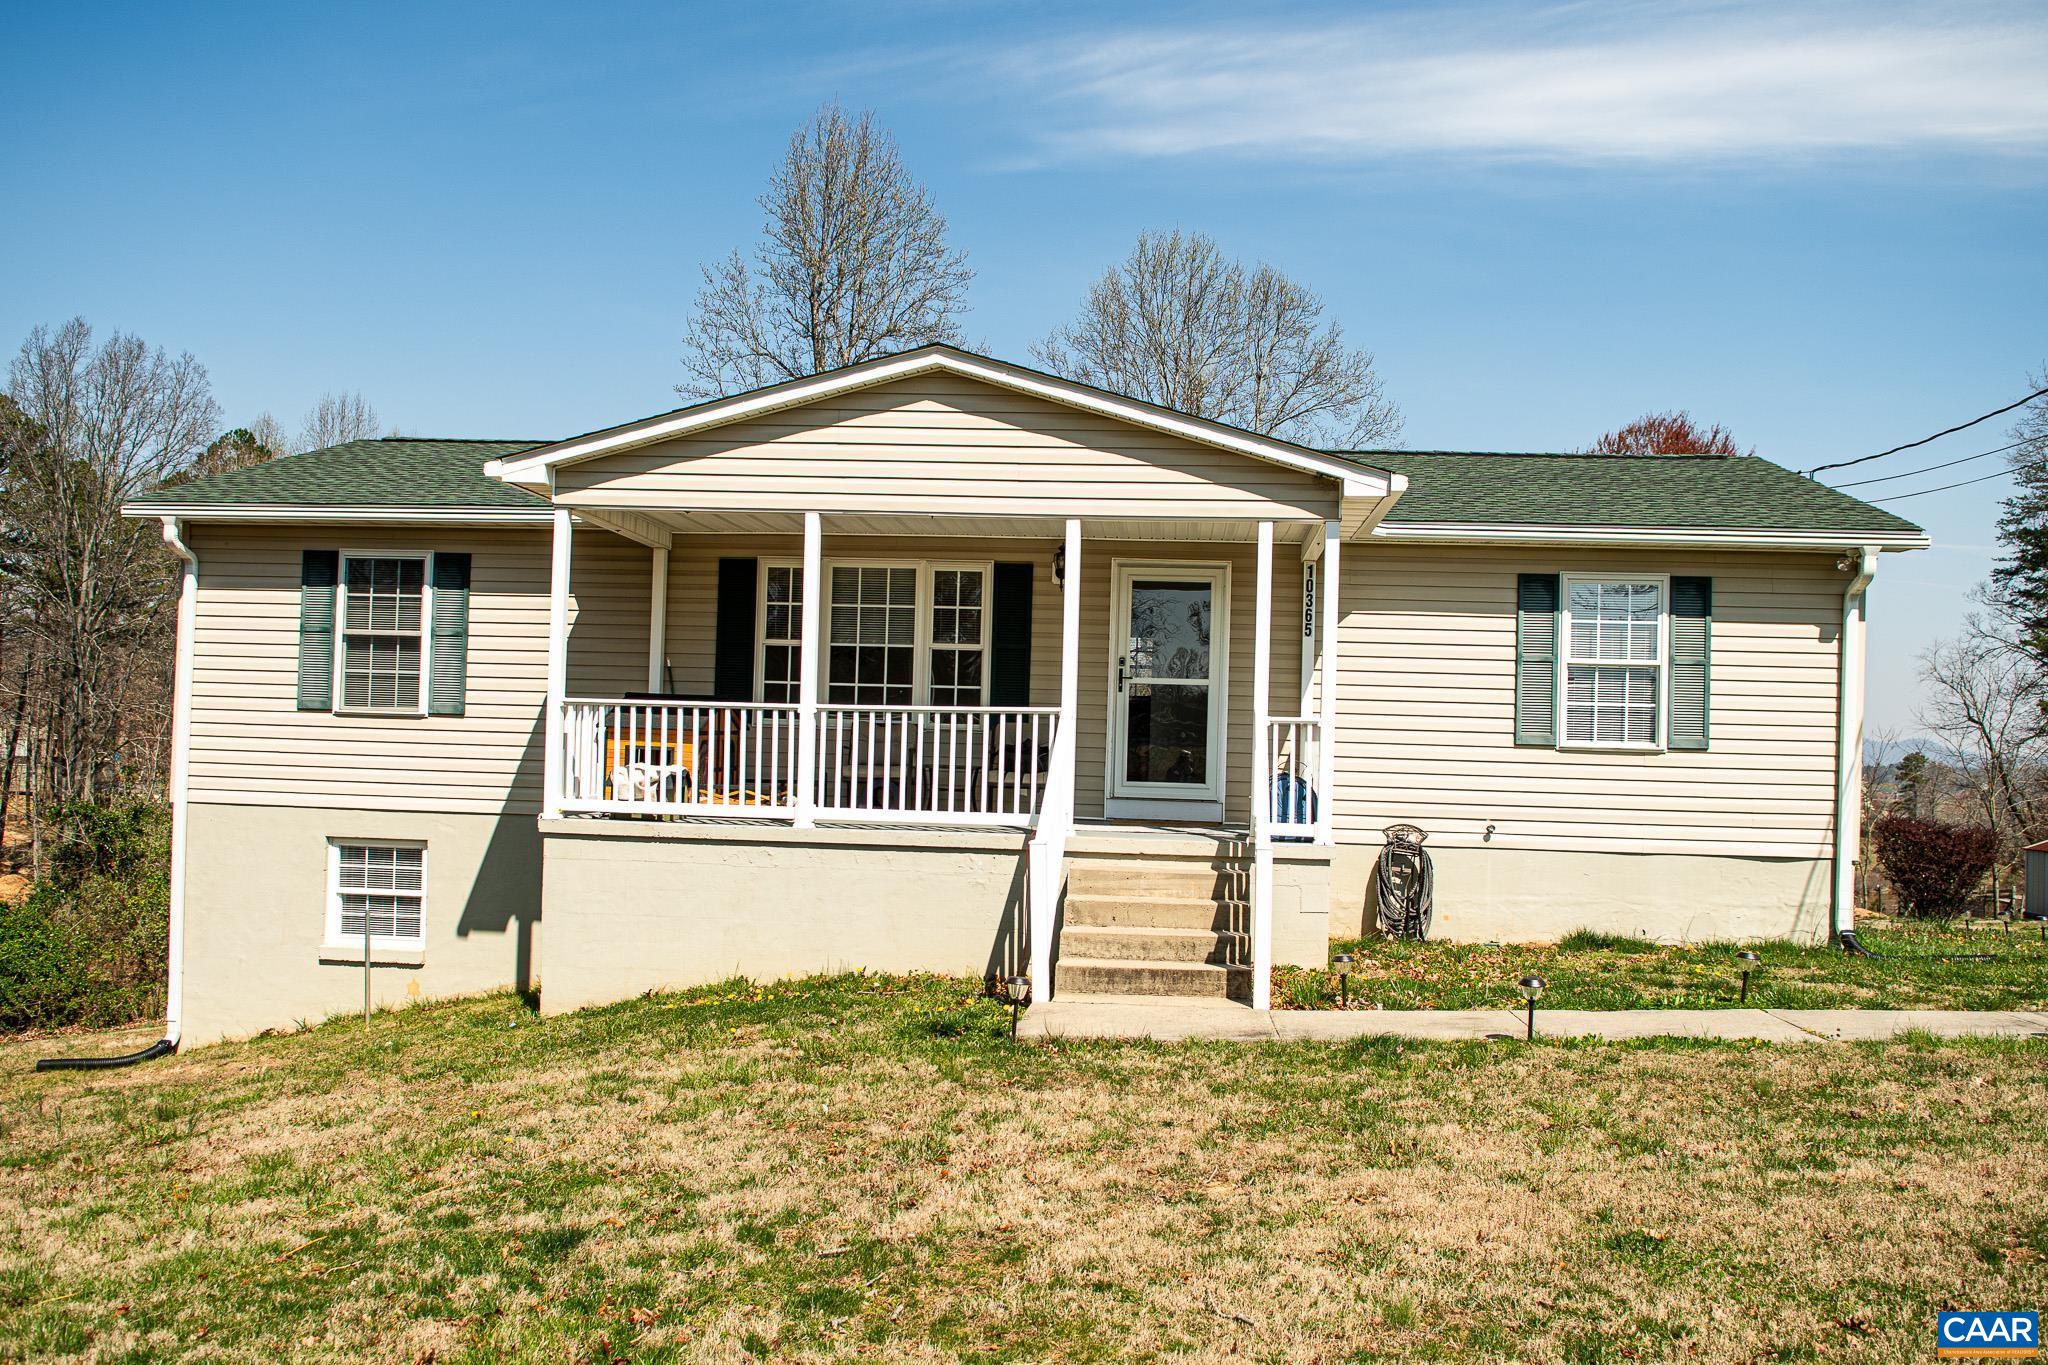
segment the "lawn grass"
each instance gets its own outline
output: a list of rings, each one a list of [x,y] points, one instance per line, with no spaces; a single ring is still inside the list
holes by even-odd
[[[1946,924],[1872,920],[1859,930],[1863,942],[1884,957],[1857,958],[1831,946],[1805,946],[1783,941],[1673,946],[1615,935],[1580,932],[1554,945],[1418,943],[1373,939],[1342,941],[1331,949],[1356,955],[1349,988],[1351,1008],[1460,1008],[1520,1007],[1516,983],[1531,972],[1545,979],[1544,1006],[1575,1009],[1722,1008],[1740,1004],[1740,951],[1746,947],[1760,955],[1762,969],[1752,974],[1749,1006],[1758,1008],[2033,1009],[2048,1007],[2048,950],[2036,925]],[[1279,1008],[1336,1009],[1342,996],[1335,971],[1282,968],[1276,973],[1274,999]]]
[[[1927,1355],[1937,1306],[2038,1306],[2048,1295],[2048,1044],[1987,1042],[1785,1047],[1698,1043],[1010,1044],[1004,1011],[961,981],[850,976],[753,988],[742,983],[542,1020],[511,996],[434,1004],[98,1074],[23,1072],[51,1041],[0,1049],[0,1358],[681,1359],[1093,1360],[1239,1356],[1256,1360],[1908,1359]]]

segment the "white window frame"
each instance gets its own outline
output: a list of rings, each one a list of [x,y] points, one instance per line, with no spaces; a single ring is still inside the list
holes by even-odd
[[[982,656],[982,708],[986,710],[991,683],[989,653],[993,615],[994,561],[956,558],[922,559],[879,557],[848,557],[823,560],[820,578],[826,594],[819,604],[819,623],[827,638],[819,641],[817,657],[827,675],[819,680],[819,704],[821,708],[866,708],[866,704],[829,702],[831,575],[835,568],[866,568],[913,569],[917,571],[912,691],[914,707],[936,705],[930,699],[930,660],[932,649],[932,613],[935,603],[935,572],[942,570],[977,571],[983,579],[982,636],[978,649]],[[765,701],[766,622],[769,569],[786,568],[796,571],[801,592],[801,560],[763,557],[757,588],[753,700]]]
[[[362,934],[346,935],[342,932],[342,888],[340,884],[341,850],[346,847],[417,849],[421,851],[421,888],[418,892],[420,931],[416,936],[371,935],[370,950],[424,951],[426,935],[426,914],[430,873],[428,845],[425,841],[399,838],[338,837],[329,838],[327,846],[327,904],[324,947],[330,950],[360,950],[363,943]]]
[[[1609,571],[1560,574],[1559,641],[1554,704],[1559,750],[1658,753],[1666,751],[1668,734],[1669,674],[1670,575],[1666,573]],[[1623,661],[1574,659],[1572,655],[1572,585],[1617,583],[1656,583],[1659,595],[1655,659]],[[1568,701],[1570,668],[1575,664],[1582,667],[1653,668],[1656,674],[1656,700],[1653,716],[1655,735],[1649,742],[1599,741],[1569,741]]]
[[[791,570],[799,600],[804,586],[801,560],[791,560],[763,558],[759,561],[754,632],[755,643],[752,700],[758,703],[767,703],[765,674],[767,651],[770,645],[766,632],[770,571],[774,569]],[[793,619],[797,635],[793,640],[779,640],[773,643],[779,646],[793,644],[798,648],[797,676],[801,674],[801,634],[802,616],[800,608]],[[770,704],[795,706],[798,698],[793,693],[788,699]],[[793,676],[790,685],[794,688],[799,680]]]
[[[341,550],[337,580],[333,673],[333,714],[342,715],[397,717],[424,717],[429,713],[430,697],[433,594],[433,555],[427,552],[384,550]],[[346,649],[349,632],[347,627],[348,567],[352,560],[379,560],[417,560],[422,567],[418,702],[416,708],[387,708],[347,705],[345,700],[347,684]],[[397,632],[372,632],[391,635]]]

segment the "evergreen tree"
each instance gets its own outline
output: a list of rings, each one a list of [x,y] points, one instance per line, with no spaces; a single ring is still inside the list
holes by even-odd
[[[2020,445],[2007,456],[2017,488],[2005,502],[1996,528],[2002,553],[1992,572],[1988,595],[1993,605],[2013,620],[2037,657],[2048,655],[2048,397],[2025,406],[2008,435]],[[2048,364],[2028,381],[2030,390],[2048,387]]]

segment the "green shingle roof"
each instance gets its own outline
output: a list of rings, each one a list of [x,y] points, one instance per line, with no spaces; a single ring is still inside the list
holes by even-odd
[[[1780,531],[1916,533],[1921,529],[1904,519],[1764,459],[1755,456],[1543,454],[1389,451],[1338,451],[1329,453],[1362,465],[1407,476],[1410,487],[1386,518],[1389,524],[1440,523]]]
[[[1476,453],[1396,451],[1335,451],[1337,458],[1407,476],[1410,487],[1386,519],[1391,524],[1414,523],[1788,531],[1918,533],[1914,524],[1758,457]],[[534,441],[384,438],[351,442],[159,490],[133,499],[135,506],[534,509],[548,506],[539,496],[484,475],[484,462],[548,444]]]
[[[132,500],[136,506],[212,506],[227,507],[282,506],[465,509],[545,509],[545,499],[483,474],[484,462],[547,444],[537,441],[420,439],[391,437],[356,441],[287,457],[144,494]]]

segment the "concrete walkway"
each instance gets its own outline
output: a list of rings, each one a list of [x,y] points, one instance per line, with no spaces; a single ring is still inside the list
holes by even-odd
[[[1247,1041],[1331,1041],[1378,1036],[1447,1041],[1524,1038],[1525,1014],[1514,1010],[1255,1011],[1229,1001],[1072,995],[1029,1008],[1019,1024],[1019,1037]],[[2005,1011],[1684,1009],[1608,1011],[1538,1009],[1535,1026],[1538,1038],[1597,1038],[1616,1040],[1655,1037],[1683,1037],[1791,1043],[1883,1041],[1913,1030],[1941,1037],[2048,1037],[2048,1012]]]

